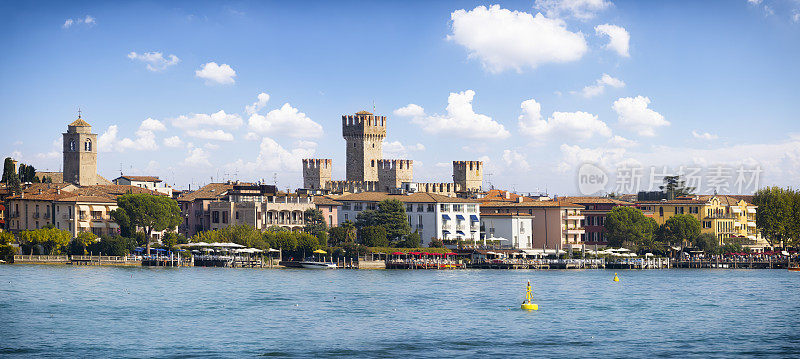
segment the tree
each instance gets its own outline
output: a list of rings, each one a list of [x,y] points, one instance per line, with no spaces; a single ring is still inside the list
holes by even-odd
[[[166,233],[165,233],[161,241],[164,246],[168,248],[172,248],[176,246],[178,244],[177,239],[178,239],[176,233],[171,231]]]
[[[304,211],[304,220],[305,222],[304,231],[315,236],[321,246],[327,246],[328,236],[327,230],[328,228],[327,224],[321,211],[317,209],[311,208]]]
[[[681,179],[681,176],[677,175],[673,176],[665,176],[663,179],[664,185],[658,187],[667,194],[667,199],[671,200],[677,197],[680,197],[690,195],[696,190],[696,188],[687,186],[685,181]]]
[[[354,226],[359,230],[366,227],[372,226],[379,225],[377,218],[377,211],[373,210],[363,210],[356,216],[356,220]]]
[[[401,241],[397,243],[397,247],[408,248],[418,248],[421,243],[421,237],[420,232],[416,231],[409,234]]]
[[[43,252],[51,255],[62,252],[69,244],[72,238],[72,236],[70,232],[53,228],[43,228],[41,229],[20,232],[20,244],[26,252],[32,252],[34,247],[41,247]]]
[[[756,215],[756,221],[757,227],[772,246],[780,245],[791,231],[791,226],[793,205],[790,201],[788,191],[777,187],[761,188],[754,193],[753,202],[758,208]]]
[[[13,176],[14,177],[18,176],[17,175],[15,166],[11,157],[6,157],[8,158],[5,158],[3,171],[2,178],[2,183],[4,183],[8,184],[9,179]]]
[[[399,241],[406,237],[411,231],[406,214],[404,202],[394,199],[387,199],[380,202],[376,216],[377,224],[383,227],[386,231],[387,238],[391,241]]]
[[[718,240],[713,234],[709,233],[702,233],[696,237],[693,242],[693,246],[698,249],[708,254],[716,253],[719,247]]]
[[[604,226],[609,245],[613,247],[619,247],[636,245],[650,243],[653,239],[655,230],[652,219],[645,216],[639,209],[623,206],[615,206],[606,216]]]
[[[700,235],[701,229],[701,224],[699,220],[693,216],[685,214],[679,214],[667,219],[661,229],[662,240],[671,245],[685,246],[691,243]]]
[[[117,202],[118,208],[111,213],[123,211],[129,220],[131,228],[139,228],[143,229],[147,239],[146,244],[147,255],[150,255],[150,244],[153,231],[161,231],[177,227],[181,222],[180,209],[176,201],[170,198],[164,196],[147,194],[125,194],[117,198]],[[125,217],[119,214],[112,214],[113,218]]]
[[[436,238],[433,239],[432,238],[428,246],[431,248],[443,248],[444,246],[443,240]]]
[[[361,229],[359,232],[362,244],[368,247],[385,247],[389,245],[389,242],[387,238],[387,233],[383,226],[369,226]]]
[[[302,252],[307,255],[310,254],[318,248],[319,246],[317,238],[307,233],[300,233],[297,237],[297,243],[296,252]]]
[[[12,233],[8,232],[0,232],[0,245],[9,245],[17,240],[15,237]]]

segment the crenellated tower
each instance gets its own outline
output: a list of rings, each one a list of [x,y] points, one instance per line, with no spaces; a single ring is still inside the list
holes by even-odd
[[[481,190],[483,174],[483,165],[482,161],[453,161],[453,179],[458,191],[476,191]]]
[[[389,191],[396,188],[400,188],[404,182],[413,182],[413,160],[387,159],[382,159],[377,161],[378,171],[378,179],[380,191]]]
[[[342,128],[343,136],[346,141],[346,180],[351,181],[378,181],[377,161],[382,159],[382,142],[386,135],[386,116],[376,116],[366,111],[361,111],[353,115],[342,115]]]
[[[303,169],[303,174],[304,188],[311,189],[326,189],[326,184],[332,180],[332,159],[302,159]]]

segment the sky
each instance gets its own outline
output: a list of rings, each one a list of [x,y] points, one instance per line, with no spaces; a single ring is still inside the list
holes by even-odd
[[[99,138],[99,173],[110,180],[120,175],[156,175],[180,190],[226,179],[275,182],[283,189],[302,186],[301,158],[332,158],[335,179],[344,179],[345,157],[340,116],[365,110],[389,117],[383,157],[413,159],[416,182],[450,182],[453,160],[482,160],[485,166],[484,185],[511,190],[555,194],[588,194],[578,183],[587,163],[605,175],[599,192],[626,192],[635,173],[642,174],[640,190],[652,188],[657,176],[678,173],[693,177],[700,192],[748,193],[760,185],[797,186],[800,165],[800,0],[682,1],[537,0],[497,2],[456,1],[316,2],[247,1],[95,2],[2,1],[0,11],[6,15],[0,25],[0,99],[6,131],[0,133],[0,152],[42,170],[61,171],[61,134],[80,111]],[[750,174],[744,186],[735,186],[736,175]],[[731,184],[720,188],[721,177]]]

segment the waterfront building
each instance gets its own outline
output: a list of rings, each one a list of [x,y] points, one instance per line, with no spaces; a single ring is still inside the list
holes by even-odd
[[[313,201],[317,209],[321,212],[326,224],[329,228],[335,226],[339,223],[338,219],[338,215],[339,209],[343,204],[330,198],[325,196],[314,196]]]
[[[769,245],[756,227],[756,219],[757,207],[744,199],[726,195],[704,195],[684,197],[673,200],[647,201],[637,201],[636,206],[656,220],[659,225],[663,224],[670,218],[678,214],[690,215],[698,219],[701,223],[701,233],[712,233],[718,240],[720,245],[734,242],[738,242],[747,247],[757,250],[762,250]]]
[[[377,210],[379,202],[388,199],[394,199],[405,203],[407,219],[412,231],[420,231],[422,246],[430,243],[431,239],[476,241],[480,240],[480,204],[473,200],[447,196],[431,193],[392,194],[384,192],[363,192],[334,197],[335,201],[343,204],[339,210],[338,224],[348,221],[355,221],[358,214],[364,210]]]
[[[177,201],[181,210],[183,221],[178,230],[188,238],[193,236],[197,233],[211,228],[211,215],[209,211],[209,206],[211,202],[220,201],[227,195],[227,192],[233,188],[235,184],[244,184],[244,183],[228,181],[224,183],[210,183],[196,190],[183,192],[178,196]]]
[[[135,186],[163,193],[172,198],[173,193],[173,189],[156,176],[137,176],[123,175],[113,180],[113,183],[117,185],[126,185]]]
[[[481,222],[481,236],[485,245],[487,239],[494,238],[503,238],[509,241],[501,244],[503,246],[508,246],[515,249],[533,249],[533,225],[534,215],[503,213],[483,213],[480,218]]]
[[[383,159],[382,144],[387,134],[388,121],[386,116],[381,116],[365,111],[359,111],[355,115],[342,115],[342,133],[346,143],[345,149],[346,157],[346,181],[332,180],[332,159],[302,159],[304,190],[320,190],[336,194],[366,192],[423,192],[454,196],[480,192],[483,176],[483,163],[479,161],[453,161],[452,182],[440,183],[414,183],[413,178],[413,160],[403,159]]]
[[[605,237],[605,232],[604,225],[606,216],[614,207],[621,206],[635,207],[635,204],[607,197],[585,197],[559,197],[558,200],[583,206],[582,214],[584,215],[585,219],[582,224],[585,232],[584,243],[590,247],[605,247],[608,243]]]
[[[99,185],[78,187],[71,184],[38,183],[29,185],[19,195],[8,197],[7,202],[11,211],[8,229],[14,233],[21,231],[39,229],[51,224],[58,229],[69,231],[73,237],[82,232],[91,232],[99,236],[119,234],[119,227],[110,216],[110,212],[117,208],[117,197],[129,193],[140,193],[156,195],[164,195],[157,192],[134,186],[112,185]],[[152,239],[159,241],[164,231],[152,233]]]
[[[485,215],[500,214],[533,216],[533,248],[539,248],[561,250],[581,250],[584,246],[585,237],[583,206],[563,201],[554,200],[550,201],[536,200],[519,195],[515,200],[481,199],[481,214]]]
[[[235,184],[220,200],[209,202],[208,209],[210,216],[210,224],[209,229],[214,230],[223,228],[232,225],[248,225],[257,229],[262,230],[275,226],[292,230],[301,230],[305,225],[304,214],[306,210],[316,208],[312,196],[279,192],[274,185]]]

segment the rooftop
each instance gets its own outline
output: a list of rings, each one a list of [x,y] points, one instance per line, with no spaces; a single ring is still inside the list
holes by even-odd
[[[89,124],[80,117],[79,116],[76,120],[69,124],[69,126],[78,127],[91,127],[91,125]]]
[[[156,176],[134,176],[124,175],[117,178],[118,179],[126,179],[130,181],[147,182],[163,182]]]
[[[375,202],[379,202],[386,199],[395,199],[402,202],[413,203],[479,203],[476,201],[462,198],[452,197],[431,193],[418,192],[410,194],[392,194],[384,192],[363,192],[333,197],[337,201],[354,201]]]

